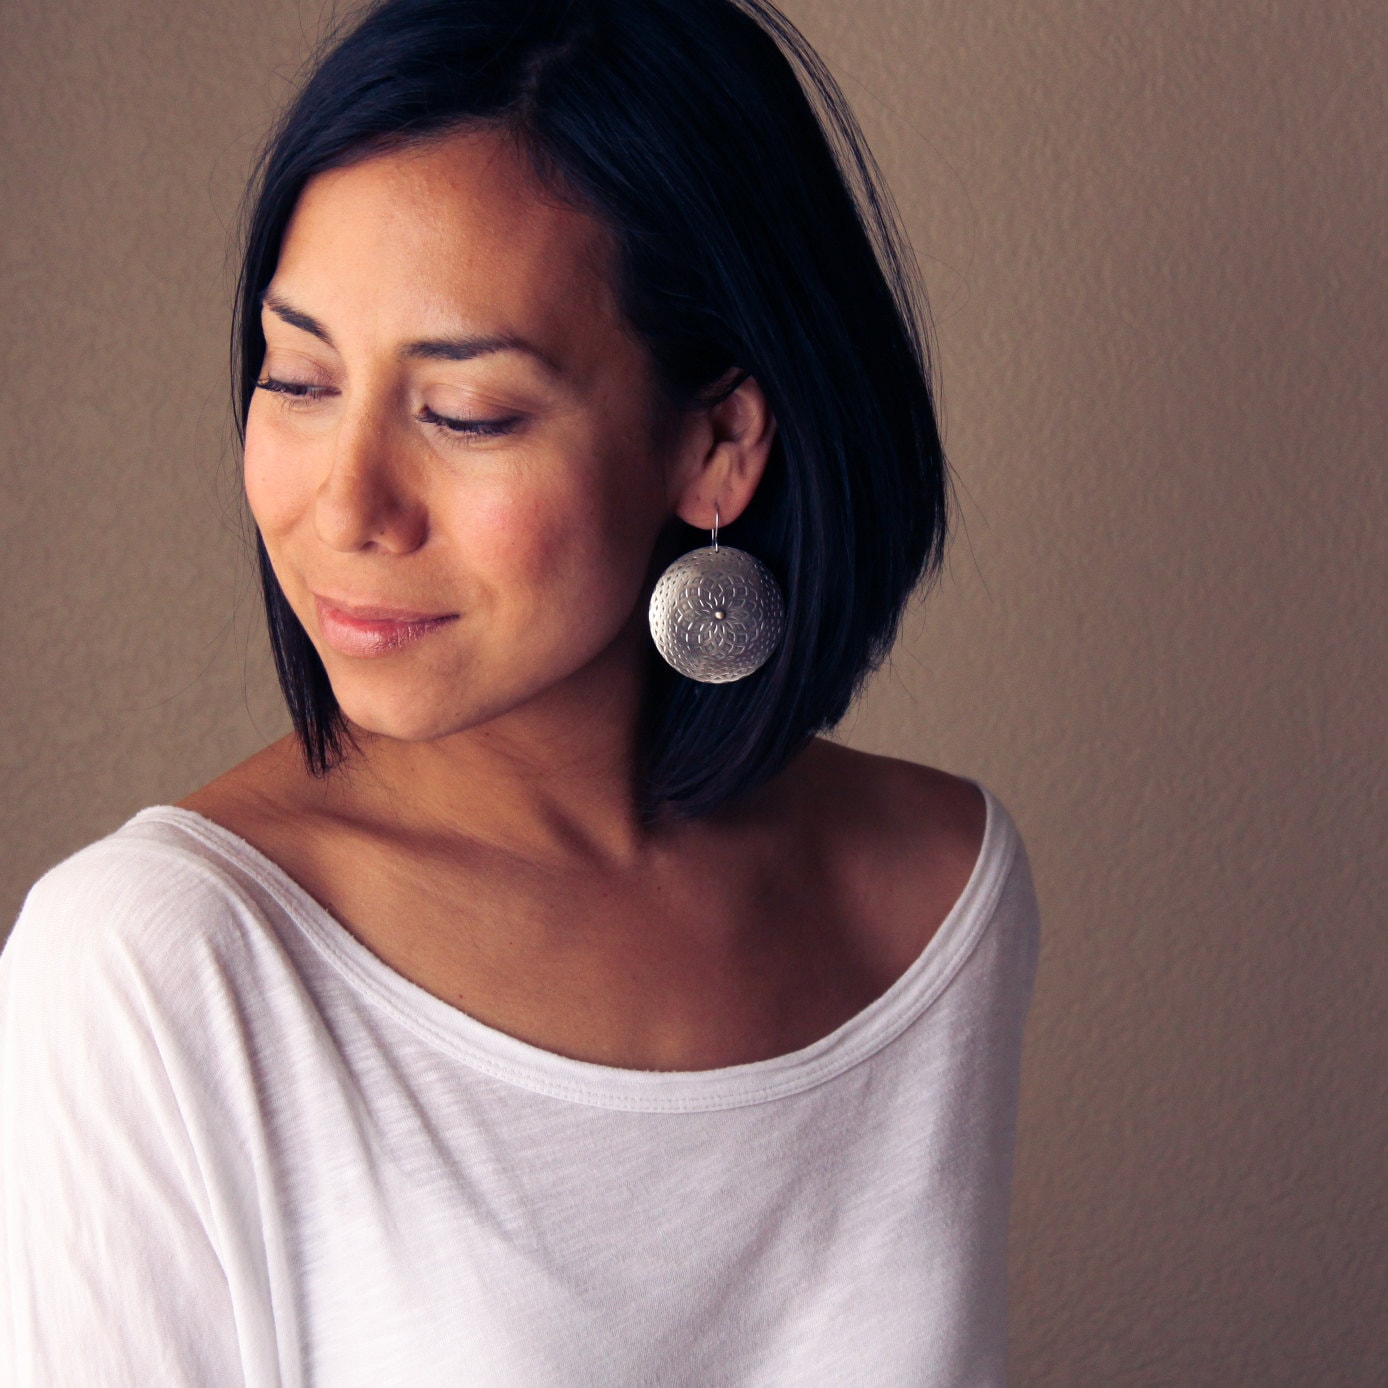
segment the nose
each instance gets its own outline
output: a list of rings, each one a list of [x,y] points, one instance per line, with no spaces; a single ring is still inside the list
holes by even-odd
[[[315,495],[314,520],[316,533],[326,546],[341,552],[377,550],[401,555],[422,547],[428,533],[428,509],[410,459],[407,442],[394,434],[388,418],[363,413],[344,415],[336,433],[328,470]]]

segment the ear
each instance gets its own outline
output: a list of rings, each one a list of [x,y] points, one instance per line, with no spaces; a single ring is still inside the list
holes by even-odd
[[[721,401],[698,411],[691,426],[684,435],[682,448],[671,478],[672,503],[677,516],[700,529],[713,529],[716,505],[719,524],[728,525],[746,509],[764,473],[777,424],[760,387],[753,377],[745,375],[735,389]]]

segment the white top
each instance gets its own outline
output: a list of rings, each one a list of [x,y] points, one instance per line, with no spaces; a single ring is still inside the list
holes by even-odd
[[[924,952],[887,993],[820,1042],[769,1060],[704,1071],[638,1072],[560,1058],[481,1024],[391,971],[276,866],[234,835],[190,811],[156,806],[52,870],[34,888],[0,960],[0,1381],[15,1388],[272,1388],[635,1388],[988,1386],[1004,1383],[1004,1252],[1021,1034],[1035,967],[1038,922],[1025,854],[1008,814],[989,794],[985,840],[967,888]]]

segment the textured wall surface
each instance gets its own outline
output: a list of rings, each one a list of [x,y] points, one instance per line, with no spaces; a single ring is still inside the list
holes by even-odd
[[[1046,921],[1043,962],[1028,1041],[1014,1228],[1015,1381],[1024,1388],[1386,1383],[1388,975],[1384,700],[1388,507],[1383,226],[1388,225],[1388,9],[1359,0],[1296,5],[1246,0],[787,0],[856,105],[904,211],[934,306],[947,441],[958,474],[959,530],[947,576],[844,731],[850,741],[974,774],[1003,795],[1028,836]],[[323,19],[316,4],[263,0],[226,8],[180,0],[10,0],[0,12],[4,333],[0,393],[4,655],[4,915],[39,870],[147,803],[175,798],[281,730],[248,580],[224,385],[228,234],[250,151]]]

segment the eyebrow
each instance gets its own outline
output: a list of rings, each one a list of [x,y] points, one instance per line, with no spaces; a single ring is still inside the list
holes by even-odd
[[[410,341],[401,348],[400,357],[409,360],[429,360],[464,361],[492,353],[514,351],[528,355],[540,362],[551,374],[559,374],[559,368],[543,351],[521,337],[510,334],[462,335]],[[261,303],[284,322],[313,336],[336,350],[332,337],[323,324],[308,314],[296,308],[279,296],[267,291],[262,297]]]

